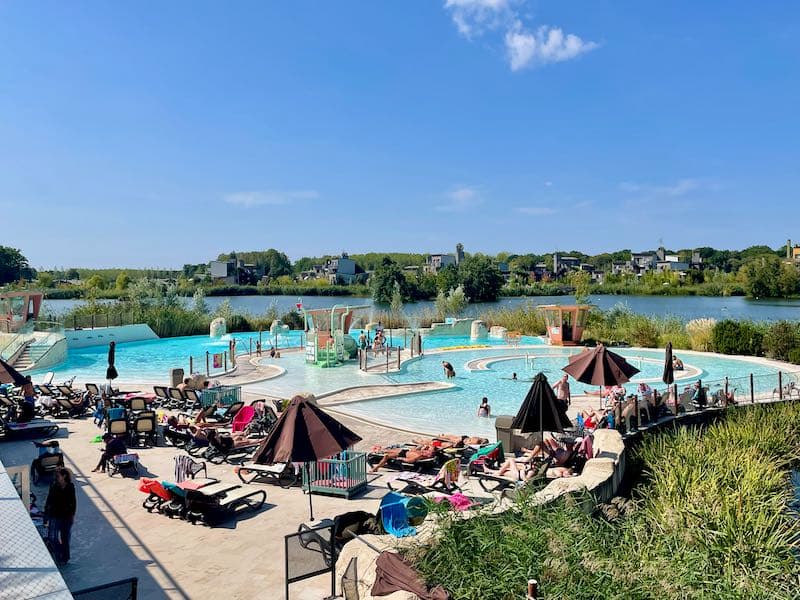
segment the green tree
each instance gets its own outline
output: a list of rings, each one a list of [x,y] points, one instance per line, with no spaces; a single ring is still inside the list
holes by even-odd
[[[80,278],[80,274],[78,270],[74,268],[71,268],[67,270],[65,274],[65,278],[69,280],[79,280]]]
[[[403,301],[400,283],[395,280],[390,306],[391,314],[396,321],[402,318],[403,310]]]
[[[490,258],[480,255],[474,255],[464,260],[459,266],[459,276],[465,295],[473,302],[496,301],[504,282],[503,276]]]
[[[578,304],[587,304],[589,300],[590,287],[591,283],[591,278],[588,272],[579,270],[570,272],[567,278],[569,284],[574,287],[574,292],[575,302]]]
[[[370,280],[373,300],[379,303],[390,303],[395,289],[395,284],[399,285],[401,297],[404,300],[409,298],[408,289],[408,283],[400,267],[390,258],[386,256],[381,263],[375,270]]]
[[[43,272],[39,272],[37,278],[38,286],[45,289],[52,287],[54,279],[51,273]]]
[[[773,254],[762,254],[745,263],[740,270],[746,292],[748,296],[756,298],[782,297],[781,280],[782,260]]]
[[[85,286],[90,289],[95,290],[101,289],[105,289],[106,283],[104,279],[99,275],[94,275],[85,282]]]
[[[34,271],[30,267],[27,258],[23,256],[20,250],[4,246],[0,246],[0,285],[16,281],[22,279],[33,279]]]
[[[459,270],[455,265],[449,264],[440,269],[436,276],[437,282],[437,289],[442,292],[446,293],[458,286],[460,282]]]
[[[131,278],[127,272],[123,271],[117,276],[115,286],[117,290],[126,290],[131,282]]]

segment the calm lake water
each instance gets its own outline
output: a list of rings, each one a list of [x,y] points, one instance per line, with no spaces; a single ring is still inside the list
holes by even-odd
[[[719,319],[730,318],[745,318],[755,320],[800,320],[800,300],[753,300],[739,297],[593,295],[589,301],[602,309],[609,309],[619,304],[629,307],[633,312],[655,316],[676,316],[686,320],[704,317]],[[265,312],[273,303],[281,314],[293,309],[300,299],[295,296],[233,296],[229,297],[206,297],[207,304],[212,310],[225,300],[229,300],[235,312],[249,313],[255,315]],[[535,297],[524,297],[502,298],[498,302],[473,304],[468,307],[467,314],[473,315],[485,310],[519,306],[529,302],[533,304],[567,304],[575,301],[571,296],[539,296]],[[371,310],[389,309],[385,306],[376,305],[370,298],[309,296],[301,299],[306,308],[328,308],[337,304],[360,305],[369,306]],[[83,303],[83,300],[45,300],[42,314],[64,314],[75,306]],[[432,300],[406,304],[405,311],[410,315],[421,310],[433,307]],[[192,298],[186,298],[187,304],[191,304]]]

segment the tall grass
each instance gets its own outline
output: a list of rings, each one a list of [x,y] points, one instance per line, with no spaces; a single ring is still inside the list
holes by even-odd
[[[632,492],[636,509],[614,525],[591,516],[582,509],[581,498],[568,498],[544,507],[521,501],[519,511],[446,522],[436,541],[410,554],[428,582],[442,583],[455,599],[521,599],[528,578],[539,579],[545,599],[639,599],[643,598],[730,599],[798,599],[800,522],[787,509],[793,494],[788,480],[790,467],[800,458],[800,406],[794,403],[738,409],[705,430],[688,429],[653,435],[645,440],[632,461],[642,466]]]
[[[504,327],[510,331],[518,331],[523,334],[528,335],[543,335],[546,331],[545,321],[541,312],[537,309],[535,304],[528,302],[523,305],[513,308],[504,308],[488,310],[481,313],[478,318],[482,319],[487,325],[487,327],[496,326]]]

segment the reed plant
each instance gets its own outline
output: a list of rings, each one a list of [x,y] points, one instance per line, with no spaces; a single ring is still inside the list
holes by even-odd
[[[498,326],[504,327],[510,331],[517,331],[525,335],[543,335],[546,331],[546,327],[543,315],[531,301],[514,308],[507,308],[491,309],[480,313],[478,317],[486,323],[487,327]]]
[[[458,600],[491,598],[512,600],[523,597],[527,579],[539,579],[544,599],[605,599],[675,598],[725,600],[734,599],[787,599],[798,598],[800,521],[790,508],[796,490],[790,485],[790,472],[800,458],[800,405],[789,403],[732,410],[709,427],[673,430],[649,436],[633,455],[632,507],[622,519],[611,524],[586,511],[588,496],[572,496],[541,507],[522,499],[515,509],[498,515],[486,513],[467,520],[446,516],[436,540],[409,553],[429,583],[440,583]]]

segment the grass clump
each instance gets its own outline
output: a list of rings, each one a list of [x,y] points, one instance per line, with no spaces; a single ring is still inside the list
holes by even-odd
[[[787,599],[799,597],[800,566],[797,557],[800,523],[788,508],[793,496],[788,474],[800,457],[800,431],[795,425],[800,417],[800,405],[792,404],[739,408],[705,430],[683,429],[649,436],[632,458],[638,473],[632,494],[636,509],[614,525],[588,515],[576,498],[566,498],[545,507],[522,501],[516,511],[446,522],[436,542],[416,551],[412,557],[428,581],[442,584],[457,600],[523,598],[526,579],[539,579],[544,599],[623,599],[660,598],[712,599]]]

